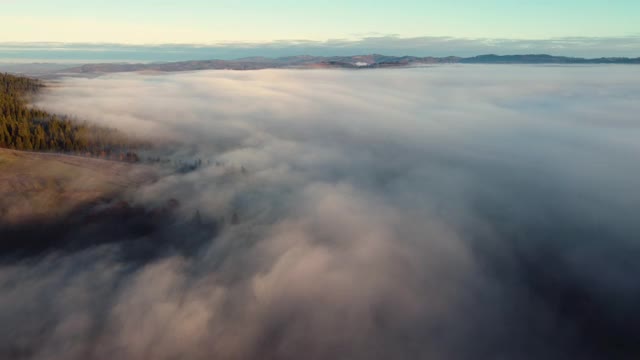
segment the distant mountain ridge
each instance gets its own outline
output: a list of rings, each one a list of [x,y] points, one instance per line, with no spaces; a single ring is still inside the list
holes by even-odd
[[[464,58],[454,56],[444,57],[389,56],[376,54],[368,55],[342,56],[327,57],[302,55],[276,58],[258,57],[251,57],[232,60],[200,60],[162,63],[114,63],[88,64],[63,70],[60,72],[71,73],[104,73],[146,71],[170,72],[219,69],[236,70],[249,70],[285,68],[299,68],[303,69],[326,68],[339,68],[354,69],[399,67],[419,65],[438,64],[582,64],[640,64],[640,58],[617,58],[613,57],[593,58],[584,58],[557,56],[542,54],[510,55],[500,55],[490,54]]]
[[[498,56],[500,55],[490,54],[461,59],[459,63],[493,64],[640,64],[640,58],[624,58],[608,57],[596,58],[583,58],[559,56],[554,56],[546,54],[509,55]]]

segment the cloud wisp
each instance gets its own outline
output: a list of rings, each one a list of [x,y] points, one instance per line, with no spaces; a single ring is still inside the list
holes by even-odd
[[[583,358],[622,357],[640,354],[635,338],[639,330],[636,308],[640,294],[635,278],[640,247],[635,236],[640,230],[634,215],[640,207],[638,167],[640,125],[634,117],[640,109],[640,72],[634,68],[607,66],[451,66],[394,70],[354,71],[269,70],[244,72],[218,71],[160,75],[130,74],[61,81],[37,101],[40,107],[163,139],[172,138],[184,145],[175,152],[203,159],[205,165],[193,172],[171,174],[128,195],[130,201],[150,208],[175,197],[181,202],[180,216],[214,219],[221,225],[191,253],[175,251],[196,235],[189,231],[161,229],[167,251],[142,263],[117,254],[133,250],[129,242],[98,244],[69,253],[52,248],[45,257],[5,259],[0,269],[0,353],[36,359],[210,359],[315,359],[338,358],[362,359]]]

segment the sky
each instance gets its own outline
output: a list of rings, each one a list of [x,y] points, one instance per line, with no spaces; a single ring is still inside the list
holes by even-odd
[[[393,35],[404,38],[431,36],[442,36],[460,38],[517,39],[545,39],[563,37],[615,37],[640,35],[640,2],[633,0],[453,0],[449,1],[415,0],[382,1],[376,0],[336,0],[316,1],[280,0],[265,1],[259,0],[186,0],[178,1],[140,0],[135,1],[123,0],[100,1],[94,0],[0,0],[0,42],[74,42],[140,44],[205,44],[231,42],[269,42],[277,40],[300,40],[323,41],[334,39],[360,39],[365,37]]]

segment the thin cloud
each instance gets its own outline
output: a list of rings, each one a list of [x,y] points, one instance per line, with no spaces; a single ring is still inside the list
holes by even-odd
[[[369,36],[358,40],[342,39],[331,39],[326,41],[296,40],[284,40],[261,43],[192,44],[136,45],[101,44],[29,43],[5,43],[0,45],[0,60],[7,62],[53,61],[80,62],[110,62],[114,61],[139,62],[221,59],[226,60],[254,56],[277,57],[299,55],[314,55],[323,56],[380,53],[389,55],[442,56],[472,56],[489,53],[504,54],[545,53],[556,55],[584,57],[640,57],[640,37],[636,36],[600,38],[574,37],[543,39],[504,39],[436,37],[426,37],[404,38],[396,36]]]

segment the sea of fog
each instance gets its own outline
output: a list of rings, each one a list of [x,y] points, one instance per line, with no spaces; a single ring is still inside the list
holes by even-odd
[[[190,240],[190,231],[171,233],[162,255],[135,262],[117,254],[128,251],[128,240],[115,244],[100,243],[76,252],[49,251],[45,257],[5,259],[0,266],[0,354],[15,354],[34,359],[570,359],[637,358],[640,354],[640,215],[640,66],[465,66],[461,65],[385,70],[317,70],[210,71],[167,74],[122,74],[57,80],[36,102],[39,107],[153,139],[160,145],[171,142],[163,156],[200,158],[203,165],[194,171],[171,173],[127,195],[129,202],[150,207],[178,198],[180,216],[228,220],[197,252],[172,251]]]

